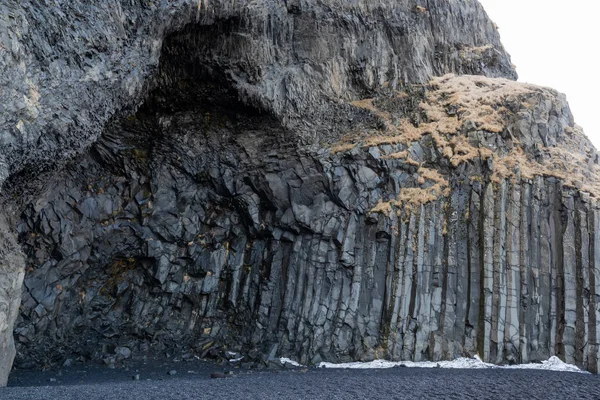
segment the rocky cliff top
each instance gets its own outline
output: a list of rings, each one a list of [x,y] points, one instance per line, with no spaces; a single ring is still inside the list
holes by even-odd
[[[418,204],[435,200],[442,194],[449,195],[448,175],[451,170],[470,169],[475,164],[482,162],[486,165],[487,178],[481,175],[481,171],[466,173],[468,179],[481,181],[488,178],[496,184],[510,177],[513,181],[530,180],[537,176],[560,178],[566,186],[581,190],[591,197],[600,197],[600,171],[598,153],[580,127],[575,124],[564,95],[553,89],[511,81],[506,79],[467,75],[461,76],[448,75],[431,79],[428,84],[411,86],[399,91],[383,91],[378,97],[351,102],[354,106],[367,110],[378,119],[379,129],[352,131],[330,149],[335,153],[348,153],[357,148],[381,147],[385,148],[382,158],[401,160],[408,165],[416,166],[424,188],[403,188],[397,199],[379,202],[374,211],[389,210],[392,205],[403,206],[407,203]],[[439,157],[427,158],[423,149],[433,149]]]

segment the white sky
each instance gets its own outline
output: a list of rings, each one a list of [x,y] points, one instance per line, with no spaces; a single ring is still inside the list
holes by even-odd
[[[600,1],[596,0],[479,0],[493,21],[498,25],[502,41],[517,68],[520,81],[552,87],[566,94],[577,124],[583,127],[597,149],[600,149],[600,102],[596,99],[600,98]]]

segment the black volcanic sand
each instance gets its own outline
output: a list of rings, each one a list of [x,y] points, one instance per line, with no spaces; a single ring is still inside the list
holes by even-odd
[[[359,370],[303,368],[277,371],[247,371],[234,368],[231,378],[211,379],[211,373],[228,371],[217,365],[196,360],[192,362],[176,362],[161,360],[130,362],[128,366],[113,369],[100,365],[81,364],[55,371],[13,371],[7,388],[0,389],[0,400],[23,399],[49,399],[119,400],[136,399],[148,400],[183,399],[345,399],[508,399],[600,399],[600,375],[528,370],[499,370],[495,369],[473,370],[404,368]],[[131,379],[136,374],[140,374],[140,380]],[[173,370],[178,372],[173,375],[168,374]]]
[[[135,375],[139,375],[139,380],[149,381],[179,380],[183,378],[204,379],[210,379],[210,374],[214,372],[241,371],[237,368],[225,368],[213,363],[196,359],[181,361],[165,358],[154,358],[150,359],[130,359],[121,364],[116,364],[116,368],[111,368],[101,363],[76,363],[69,367],[45,371],[31,370],[13,370],[9,378],[8,387],[54,386],[100,384],[116,384],[131,381]],[[169,371],[175,371],[175,375],[170,375]]]

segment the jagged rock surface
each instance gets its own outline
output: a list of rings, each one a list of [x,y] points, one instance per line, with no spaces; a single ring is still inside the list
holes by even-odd
[[[228,1],[182,0],[160,1],[49,2],[8,0],[2,4],[0,82],[2,86],[0,120],[1,178],[31,167],[37,173],[41,166],[68,159],[95,141],[110,118],[124,109],[133,109],[142,103],[158,67],[164,40],[170,33],[179,32],[165,57],[178,57],[180,62],[190,61],[192,69],[202,68],[227,77],[245,100],[286,120],[311,117],[328,118],[332,101],[351,98],[377,88],[384,83],[424,83],[431,76],[454,72],[510,77],[516,76],[500,43],[498,34],[478,3],[441,0],[431,1],[427,13],[416,12],[416,1],[373,2],[364,0],[350,3],[338,0],[290,1],[263,0],[252,2],[241,0]]]
[[[11,369],[15,353],[15,349],[13,335],[13,324],[19,313],[19,307],[21,299],[22,285],[24,274],[24,258],[13,227],[14,222],[9,220],[4,216],[0,215],[0,387],[4,383]],[[12,210],[10,208],[5,210],[9,215]]]
[[[575,126],[564,98],[550,90],[511,85],[510,81],[444,77],[428,83],[431,77],[452,73],[512,78],[516,76],[495,29],[476,1],[429,0],[425,8],[416,2],[326,1],[194,1],[67,3],[10,0],[0,7],[0,85],[0,171],[5,209],[23,211],[18,225],[10,210],[0,234],[9,244],[0,255],[6,273],[0,274],[0,385],[13,358],[10,331],[19,299],[15,295],[26,263],[22,311],[16,327],[19,366],[38,366],[60,362],[66,357],[105,358],[118,349],[210,355],[220,346],[252,356],[287,355],[304,362],[359,359],[445,359],[477,353],[491,362],[527,362],[555,355],[595,372],[598,358],[596,280],[599,264],[595,191],[598,174],[596,151]],[[576,154],[576,169],[568,170],[567,154]],[[26,257],[14,243],[17,234]]]
[[[596,152],[575,126],[564,97],[550,90],[499,79],[448,76],[398,93],[392,91],[367,102],[380,127],[327,150],[304,150],[275,119],[243,107],[225,90],[188,81],[177,83],[178,92],[156,92],[138,114],[112,126],[91,151],[50,183],[40,202],[29,205],[18,229],[33,268],[25,280],[24,311],[16,329],[22,365],[55,362],[77,349],[75,356],[106,358],[102,350],[118,344],[132,349],[207,354],[216,347],[238,352],[289,356],[303,363],[381,358],[400,360],[439,360],[479,354],[486,362],[519,363],[544,360],[554,355],[593,371],[598,365],[596,283],[600,257],[594,246],[599,211],[596,199],[576,188],[577,182],[549,173],[544,164],[558,160],[544,155],[557,146],[585,159],[597,175]],[[512,167],[504,158],[522,154],[523,159]]]
[[[246,103],[273,114],[306,143],[317,143],[324,138],[334,137],[352,123],[352,111],[338,109],[339,100],[357,98],[387,82],[394,86],[406,83],[425,82],[429,76],[451,72],[513,77],[515,73],[500,43],[498,34],[478,3],[441,0],[428,2],[429,10],[418,9],[413,1],[373,2],[364,0],[350,3],[338,0],[240,1],[198,0],[70,2],[29,0],[6,0],[0,6],[0,180],[19,189],[16,199],[4,196],[5,210],[14,202],[17,209],[36,199],[40,189],[48,178],[96,141],[112,118],[133,113],[155,85],[159,63],[164,70],[169,57],[175,57],[174,64],[187,64],[189,68],[174,71],[182,75],[213,77],[226,81]],[[6,288],[18,286],[24,260],[18,253],[11,254],[20,261],[8,257],[0,286]],[[0,334],[0,342],[12,350],[12,340],[7,334],[13,324],[13,313],[2,313],[0,326],[9,328]],[[12,353],[10,349],[0,354],[0,385],[4,384]],[[17,300],[12,289],[0,291],[0,303],[11,309]],[[180,45],[164,46],[167,36]],[[15,236],[13,222],[7,241]]]

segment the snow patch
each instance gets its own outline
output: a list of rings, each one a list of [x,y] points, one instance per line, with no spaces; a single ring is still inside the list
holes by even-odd
[[[551,356],[548,360],[544,361],[540,364],[523,364],[519,365],[507,366],[504,368],[511,369],[533,369],[542,370],[559,371],[570,372],[589,373],[586,371],[582,371],[577,367],[573,365],[565,363],[556,356]]]
[[[365,369],[369,369],[390,368],[404,366],[402,367],[421,368],[444,368],[467,369],[472,369],[493,368],[497,366],[491,364],[485,363],[477,356],[474,358],[459,358],[452,361],[448,361],[430,362],[432,361],[415,362],[407,361],[395,362],[383,360],[376,360],[369,362],[356,362],[336,364],[333,363],[321,362],[318,367],[331,368],[342,368]]]
[[[282,364],[290,364],[297,367],[301,367],[304,366],[295,361],[288,358],[283,357],[279,359]]]
[[[241,361],[244,357],[240,354],[236,352],[228,351],[227,350],[226,354],[229,359],[230,360],[228,361],[233,363]]]
[[[452,361],[445,361],[433,362],[429,361],[417,362],[405,361],[395,362],[383,360],[376,360],[369,362],[357,362],[334,364],[336,363],[321,362],[318,366],[324,368],[340,368],[363,369],[380,369],[398,367],[421,368],[436,368],[459,369],[529,369],[555,371],[569,372],[588,373],[579,369],[576,366],[565,363],[555,356],[551,357],[550,359],[539,364],[524,364],[508,366],[500,366],[483,362],[477,355],[473,358],[459,358]]]

